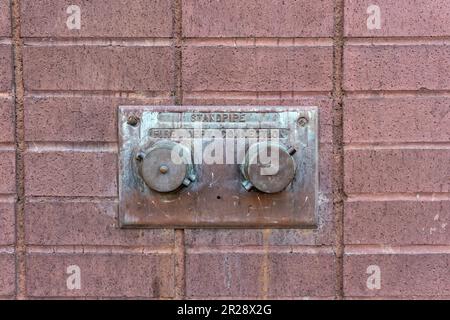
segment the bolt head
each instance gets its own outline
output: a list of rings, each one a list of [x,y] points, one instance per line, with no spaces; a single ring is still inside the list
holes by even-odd
[[[143,152],[139,152],[136,156],[136,160],[140,162],[144,159],[145,155]]]
[[[161,165],[159,169],[160,171],[160,173],[164,174],[168,173],[169,169],[169,167],[165,165]]]
[[[308,118],[304,117],[300,117],[297,122],[298,122],[299,126],[303,127],[307,125],[309,121]]]
[[[136,126],[139,122],[139,118],[137,116],[133,115],[129,116],[127,120],[127,124],[131,126]]]

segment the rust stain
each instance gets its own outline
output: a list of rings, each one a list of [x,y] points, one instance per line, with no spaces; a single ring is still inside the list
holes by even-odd
[[[264,229],[263,232],[263,257],[261,267],[261,277],[260,282],[262,285],[261,299],[268,300],[270,281],[270,264],[269,257],[270,251],[269,253],[270,238],[272,231],[271,229]]]

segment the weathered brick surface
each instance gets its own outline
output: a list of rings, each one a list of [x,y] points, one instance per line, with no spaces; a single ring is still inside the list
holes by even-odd
[[[192,297],[222,297],[226,296],[245,297],[308,297],[333,296],[335,279],[334,269],[335,259],[331,253],[309,253],[305,252],[295,253],[268,252],[267,254],[246,252],[236,253],[206,252],[208,253],[191,253],[187,255],[186,269],[186,275],[187,296]]]
[[[350,39],[344,50],[343,86],[346,91],[364,91],[362,96],[348,95],[344,100],[344,191],[351,197],[345,202],[344,215],[344,241],[347,246],[344,261],[344,297],[349,298],[370,298],[389,299],[422,298],[433,299],[448,296],[448,273],[449,256],[446,249],[450,242],[449,233],[447,227],[450,209],[447,195],[450,189],[450,154],[446,145],[450,137],[450,103],[447,95],[436,92],[449,89],[450,83],[446,74],[450,69],[450,57],[446,42],[432,39],[450,35],[450,28],[446,22],[450,14],[450,7],[447,1],[439,0],[358,1],[345,0],[344,34],[348,37],[375,37],[384,38],[373,42],[369,39]],[[367,10],[370,5],[378,5],[381,13],[381,29],[369,30],[367,24],[368,15]],[[370,287],[375,267],[381,270],[381,288]],[[379,94],[373,91],[394,91]]]
[[[263,244],[263,230],[254,230],[240,229],[236,230],[228,229],[187,229],[185,232],[185,242],[187,246],[193,247],[206,245],[209,246],[258,246]]]
[[[11,35],[11,27],[10,20],[11,22],[10,15],[10,0],[2,0],[4,1],[0,1],[0,37],[6,37]]]
[[[26,279],[25,286],[18,287],[16,296],[30,298],[174,298],[175,278],[186,279],[186,297],[312,298],[340,298],[340,278],[344,277],[344,298],[425,298],[429,299],[449,297],[449,249],[450,137],[450,52],[448,43],[450,6],[447,0],[344,0],[344,18],[333,0],[250,0],[246,1],[98,0],[20,0],[20,10],[14,14],[24,43],[11,40],[10,0],[0,0],[0,271],[0,300],[16,297],[15,279]],[[174,230],[135,230],[118,228],[117,167],[117,109],[119,105],[171,105],[177,102],[187,105],[318,105],[320,118],[318,229],[256,230],[185,230],[184,247],[175,238]],[[376,265],[381,268],[381,290],[367,289],[367,266]],[[81,267],[81,290],[67,289],[67,267],[75,265]],[[381,13],[381,29],[367,30],[368,5],[379,5]],[[67,6],[76,4],[81,10],[81,30],[69,30]],[[23,232],[27,253],[26,258],[14,255],[15,232]],[[340,274],[335,255],[345,245],[344,274]],[[174,263],[174,252],[186,252],[186,270]],[[344,40],[343,66],[341,70],[339,51],[332,46]],[[340,83],[343,87],[343,141],[341,137]],[[340,21],[344,21],[344,39],[336,39]],[[20,165],[17,176],[15,144],[21,145],[17,159]],[[340,149],[344,149],[344,168],[340,167]],[[24,208],[16,207],[15,199],[24,199]],[[19,63],[14,74],[13,48]],[[24,216],[24,225],[15,226],[15,220]],[[339,203],[345,198],[343,218]],[[23,53],[23,74],[19,69]],[[343,177],[345,195],[340,192]],[[344,240],[339,239],[343,227]]]
[[[345,296],[361,296],[408,297],[445,296],[450,294],[450,282],[449,271],[450,255],[447,253],[411,253],[393,254],[346,254],[344,261],[344,288]],[[381,290],[371,290],[367,288],[367,280],[370,275],[366,273],[369,266],[379,266],[381,273]]]
[[[55,151],[51,152],[27,152],[24,157],[25,165],[25,191],[27,196],[97,196],[112,197],[117,195],[117,154],[109,152],[82,152],[68,151],[60,152]]]
[[[43,98],[35,97],[27,97],[25,101],[25,129],[27,141],[101,141],[108,142],[117,141],[117,103],[114,98],[94,97],[82,97],[78,98],[62,97]]]
[[[13,68],[12,61],[12,47],[9,45],[4,45],[0,44],[0,92],[9,92],[12,87],[12,72]]]
[[[0,253],[0,297],[4,297],[11,296],[15,294],[15,259],[14,254],[4,253]]]
[[[450,78],[447,76],[450,71],[450,47],[447,45],[369,45],[350,45],[345,47],[344,58],[344,88],[351,91],[358,90],[446,90],[450,89]]]
[[[170,37],[172,33],[172,19],[171,0],[135,0],[131,1],[115,0],[99,0],[93,1],[85,0],[79,1],[57,0],[27,0],[21,2],[22,26],[22,36],[27,37],[103,37],[128,38],[151,37]],[[74,4],[78,5],[81,11],[81,30],[69,30],[66,23],[71,14],[67,14],[67,8]]]
[[[450,192],[450,151],[446,149],[430,149],[426,150],[414,149],[396,149],[392,150],[386,149],[384,150],[347,150],[345,153],[345,191],[348,193],[372,193],[395,192],[407,192],[411,193],[422,192]]]
[[[450,36],[450,27],[447,22],[450,18],[450,8],[447,0],[380,0],[376,1],[368,0],[345,0],[345,35],[351,37],[383,37],[388,36],[392,37],[435,36]],[[367,25],[367,20],[369,17],[367,10],[369,6],[374,4],[379,6],[381,15],[381,29],[377,30],[368,30]]]
[[[244,2],[236,0],[221,1],[197,0],[183,1],[183,32],[186,37],[331,37],[333,33],[333,18],[334,2],[330,0],[318,0],[314,1],[302,0],[289,0],[281,2],[274,0],[265,0],[261,1],[249,0]]]
[[[26,202],[25,207],[25,226],[26,242],[31,245],[86,245],[141,246],[173,246],[173,230],[128,230],[120,229],[118,225],[118,205],[113,201],[65,201],[52,201]]]
[[[406,201],[397,200],[393,201],[380,201],[372,202],[368,201],[348,202],[345,205],[345,244],[377,244],[400,245],[420,245],[427,244],[446,245],[450,244],[450,234],[449,230],[450,212],[450,201],[441,201],[437,200],[431,201],[424,201],[419,199],[415,201],[410,200]]]
[[[7,197],[0,200],[0,246],[4,246],[0,255],[0,300],[13,298],[16,292],[15,259],[13,252],[13,247],[6,247],[14,244],[15,240],[15,219],[14,202],[13,197]],[[15,196],[16,188],[15,151],[13,151],[14,133],[14,107],[12,97],[5,95],[0,98],[0,144],[2,144],[7,148],[0,150],[0,197],[7,195]],[[11,45],[7,44],[9,40],[5,40],[0,46],[0,93],[10,93],[12,87],[13,75],[13,70],[12,49]],[[10,0],[0,1],[0,37],[11,37],[11,31]]]
[[[88,96],[86,97],[27,97],[25,100],[25,137],[26,141],[47,141],[70,142],[117,142],[117,109],[119,105],[143,105],[150,104],[154,105],[165,104],[169,105],[174,103],[170,98],[122,98],[99,96]]]
[[[0,202],[0,246],[10,245],[14,244],[15,238],[15,209],[14,202],[12,200],[8,201]]]
[[[88,46],[34,47],[24,47],[24,81],[26,90],[89,90],[100,91],[104,90],[129,91],[173,91],[174,68],[173,51],[170,47],[128,47]]]
[[[293,253],[283,254],[279,253],[269,256],[268,267],[268,296],[275,297],[285,296],[290,297],[308,296],[319,297],[323,296],[328,297],[332,297],[335,293],[335,284],[336,280],[335,275],[336,261],[333,253],[321,253],[315,252],[311,254]],[[295,273],[296,277],[292,277]]]
[[[333,148],[332,144],[319,144],[319,158],[318,162],[319,168],[318,166],[319,172],[319,188],[321,193],[328,194],[332,193],[332,183],[333,175],[332,177],[333,165]]]
[[[332,63],[333,51],[331,47],[213,47],[186,47],[183,52],[183,88],[187,91],[332,91]]]
[[[1,180],[0,187],[0,194],[14,194],[16,189],[15,184],[15,151],[0,151],[0,182]]]
[[[27,255],[26,265],[28,270],[34,271],[27,273],[27,292],[30,297],[116,297],[121,298],[130,297],[167,298],[173,296],[173,257],[169,254],[45,254],[32,253]],[[81,273],[81,290],[69,290],[67,284],[67,280],[70,275],[67,271],[68,266],[79,266]]]
[[[0,143],[11,142],[15,141],[14,140],[14,106],[12,98],[0,98]]]
[[[379,143],[386,142],[390,143],[413,142],[441,142],[450,141],[450,99],[446,97],[413,97],[391,98],[378,98],[346,98],[344,105],[344,139],[346,143]]]

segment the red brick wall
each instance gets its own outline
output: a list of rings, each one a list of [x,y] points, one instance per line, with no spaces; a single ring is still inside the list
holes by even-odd
[[[132,0],[0,0],[0,251],[0,298],[100,297],[143,298],[446,298],[450,297],[450,26],[450,5],[447,0]],[[318,105],[320,109],[320,167],[319,228],[313,230],[119,230],[117,216],[117,107],[122,104],[247,105]],[[68,29],[66,9],[72,4],[81,8],[81,29]],[[71,281],[80,274],[80,286]],[[377,23],[377,8],[382,19]]]

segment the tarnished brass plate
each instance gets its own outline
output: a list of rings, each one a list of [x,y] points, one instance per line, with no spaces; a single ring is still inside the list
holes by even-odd
[[[315,228],[317,219],[318,179],[318,107],[257,107],[243,106],[235,107],[148,106],[121,106],[119,110],[119,211],[121,226],[127,228]],[[274,145],[283,152],[280,171],[269,178],[265,176],[260,177],[254,167],[245,167],[250,146],[264,140],[271,142],[260,145]],[[169,150],[180,144],[189,149],[188,156],[192,162],[180,168],[169,159]],[[252,184],[248,179],[262,179]],[[221,155],[220,142],[223,146]]]

